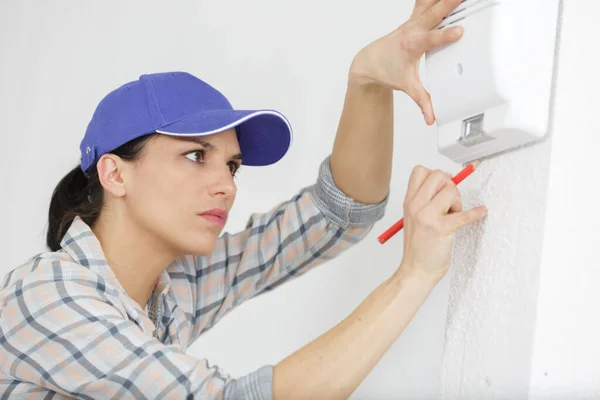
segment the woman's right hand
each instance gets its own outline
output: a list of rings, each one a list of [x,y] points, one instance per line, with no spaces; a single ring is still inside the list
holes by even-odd
[[[422,167],[416,167],[411,176],[405,201],[404,254],[403,261],[398,271],[380,285],[347,317],[328,331],[277,364],[273,371],[273,391],[275,399],[312,399],[316,398],[347,399],[369,373],[408,325],[437,282],[449,268],[455,230],[481,219],[486,215],[485,207],[478,207],[468,211],[462,211],[460,194],[449,176],[440,171],[432,171]]]
[[[450,266],[455,232],[461,228],[483,219],[487,214],[487,207],[481,206],[463,212],[460,193],[457,187],[451,179],[450,175],[438,170],[431,170],[418,165],[413,171],[411,175],[404,203],[404,253],[401,265],[398,271],[404,273],[415,273],[437,281],[445,275]]]

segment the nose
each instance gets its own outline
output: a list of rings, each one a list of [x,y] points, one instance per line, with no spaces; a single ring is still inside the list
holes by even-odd
[[[225,166],[224,168],[220,168],[218,171],[214,171],[214,175],[212,181],[208,186],[209,194],[212,196],[223,196],[229,198],[236,194],[237,188],[230,171],[229,167]]]

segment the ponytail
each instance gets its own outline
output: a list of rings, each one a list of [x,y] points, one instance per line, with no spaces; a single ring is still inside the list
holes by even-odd
[[[96,167],[91,168],[86,176],[79,165],[67,174],[58,184],[53,192],[50,204],[48,218],[48,229],[46,239],[46,244],[51,251],[58,251],[61,247],[61,241],[75,218],[79,216],[88,226],[92,227],[98,219],[103,203],[103,188],[99,180]],[[151,134],[137,138],[110,152],[127,161],[133,161],[138,159],[144,146],[149,139],[158,134]]]
[[[58,184],[53,193],[49,208],[48,223],[48,230],[46,239],[47,245],[51,251],[58,251],[61,247],[60,243],[76,216],[80,216],[84,222],[90,226],[94,224],[100,212],[102,204],[102,188],[99,182],[96,169],[92,169],[92,173],[88,178],[83,172],[80,166],[77,166],[66,175]]]

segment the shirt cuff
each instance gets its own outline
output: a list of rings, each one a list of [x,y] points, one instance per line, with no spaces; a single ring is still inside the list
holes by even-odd
[[[224,397],[227,400],[273,400],[273,366],[269,365],[263,367],[256,371],[239,379],[234,380],[225,390]]]
[[[343,228],[358,226],[369,226],[381,219],[384,215],[389,197],[389,193],[379,204],[364,204],[356,201],[346,195],[335,185],[330,167],[330,155],[321,164],[319,170],[319,176],[317,182],[313,187],[314,200],[317,206],[326,217],[332,222]]]

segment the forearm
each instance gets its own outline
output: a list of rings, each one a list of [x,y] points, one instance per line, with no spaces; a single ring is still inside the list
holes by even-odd
[[[384,282],[365,299],[352,314],[327,332],[276,365],[274,369],[273,387],[275,400],[286,399],[345,399],[356,389],[409,323],[436,283],[429,279],[404,273],[402,268],[394,276]]]
[[[355,79],[350,71],[347,90],[343,109],[334,143],[331,159],[331,169],[336,185],[348,196],[360,202],[367,204],[374,204],[380,202],[388,194],[391,176],[393,141],[393,90],[381,86],[364,84]]]

